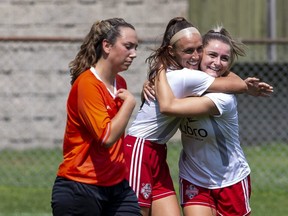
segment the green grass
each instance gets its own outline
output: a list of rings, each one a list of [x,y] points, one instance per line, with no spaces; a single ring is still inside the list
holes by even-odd
[[[0,200],[1,198],[0,207],[0,215],[11,216],[21,215],[38,216],[51,215],[50,199],[51,195],[51,188],[41,188],[35,187],[37,188],[29,187],[10,187],[4,186],[6,187],[0,187]]]
[[[61,149],[46,150],[48,149],[34,149],[32,150],[19,151],[11,150],[5,150],[0,152],[0,173],[2,174],[0,180],[0,216],[51,216],[51,208],[50,206],[52,186],[56,176],[57,169],[62,157]]]
[[[248,147],[244,148],[244,149],[252,171],[251,173],[252,183],[252,190],[251,203],[253,215],[272,216],[283,216],[287,215],[288,209],[287,201],[288,199],[288,160],[287,156],[288,152],[288,145],[272,144],[259,147],[260,146],[252,147]]]
[[[0,216],[52,216],[50,204],[51,198],[51,191],[57,170],[59,164],[61,160],[61,149],[48,150],[40,149],[22,151],[8,150],[0,151],[0,171],[1,175],[0,180]],[[245,147],[244,150],[252,170],[251,178],[252,180],[252,192],[251,203],[253,216],[287,216],[288,208],[287,202],[288,198],[288,159],[287,155],[288,151],[288,144],[275,144],[265,146]],[[180,143],[171,143],[168,144],[168,161],[170,169],[175,184],[175,188],[178,192],[178,159],[181,148]]]

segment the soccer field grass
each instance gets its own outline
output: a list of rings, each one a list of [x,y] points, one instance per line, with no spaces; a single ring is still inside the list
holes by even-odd
[[[51,191],[57,168],[61,159],[61,149],[47,150],[37,149],[19,152],[10,150],[0,152],[0,170],[1,174],[0,183],[0,216],[45,216],[52,215],[50,205]],[[288,163],[288,159],[286,156],[288,152],[288,144],[269,145],[261,147],[257,146],[251,147],[245,147],[244,150],[252,170],[251,178],[252,180],[252,191],[251,204],[253,216],[269,216],[273,215],[282,216],[287,216],[288,208],[287,202],[288,198],[288,175],[287,171]],[[178,190],[178,156],[181,149],[180,143],[168,143],[168,161],[176,190]]]

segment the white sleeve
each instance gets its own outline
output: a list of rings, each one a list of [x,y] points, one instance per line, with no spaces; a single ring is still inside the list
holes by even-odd
[[[182,70],[167,71],[167,78],[171,88],[176,98],[181,98],[189,96],[201,96],[209,87],[213,82],[215,78],[201,71],[195,70],[191,70],[186,68],[180,69]]]
[[[220,114],[221,115],[216,115],[219,116],[223,115],[223,114],[231,111],[231,110],[236,108],[237,110],[237,102],[236,98],[233,94],[217,93],[208,93],[203,96],[210,98],[216,106]]]

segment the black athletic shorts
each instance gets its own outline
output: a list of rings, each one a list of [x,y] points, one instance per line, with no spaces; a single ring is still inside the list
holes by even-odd
[[[54,184],[52,192],[52,199],[51,203],[53,214],[53,216],[75,216],[73,215],[89,216],[141,216],[140,209],[137,198],[133,190],[129,185],[127,179],[118,184],[114,186],[105,187],[93,185],[85,184],[69,180],[61,177],[57,177]]]

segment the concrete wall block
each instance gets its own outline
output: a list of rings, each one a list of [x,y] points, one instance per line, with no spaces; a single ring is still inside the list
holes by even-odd
[[[139,25],[138,29],[143,29],[148,22],[161,25],[166,24],[169,19],[174,16],[186,14],[186,10],[188,3],[186,0],[177,1],[173,1],[133,0],[120,1],[112,0],[101,1],[91,0],[76,0],[72,1],[64,0],[52,1],[44,0],[35,1],[29,0],[15,0],[8,4],[1,5],[3,13],[0,16],[2,23],[10,26],[3,26],[6,31],[13,35],[43,35],[48,36],[59,35],[64,36],[66,31],[66,35],[71,35],[81,36],[81,33],[87,32],[87,27],[90,27],[93,22],[99,19],[104,19],[117,16],[122,17],[133,24]],[[146,32],[141,30],[139,31],[144,33]],[[152,32],[157,31],[152,29]]]
[[[4,30],[8,28],[9,28],[9,24],[13,23],[12,22],[12,17],[13,17],[11,13],[11,5],[7,4],[8,3],[4,4],[2,0],[0,3],[0,12],[1,10],[0,17],[0,26],[2,30]]]
[[[47,96],[44,95],[40,96],[30,95],[29,97],[25,96],[20,96],[16,97],[12,95],[5,97],[1,97],[1,104],[0,106],[1,110],[0,117],[0,121],[4,122],[8,122],[12,121],[16,118],[17,119],[27,118],[28,119],[37,119],[41,119],[54,120],[59,115],[63,116],[67,114],[65,113],[66,105],[67,95],[52,94]]]
[[[48,95],[60,95],[67,94],[68,89],[70,89],[70,77],[67,72],[67,74],[60,73],[56,71],[52,71],[45,70],[41,71],[36,71],[34,75],[32,88],[33,88],[34,93],[36,90],[37,94],[43,95],[41,94]]]
[[[36,0],[10,0],[11,4],[14,5],[30,5],[32,6],[40,2],[47,2],[47,0],[38,0],[40,1]]]
[[[0,135],[1,139],[0,148],[13,148],[22,149],[38,147],[61,147],[66,121],[66,103],[70,87],[69,62],[74,59],[82,42],[23,42],[6,42],[0,42],[0,101]],[[103,1],[97,0],[1,0],[0,5],[0,35],[6,37],[74,37],[84,38],[95,21],[115,17],[121,17],[135,26],[140,42],[138,49],[138,55],[128,71],[120,74],[127,80],[128,88],[136,98],[137,104],[129,123],[133,121],[140,105],[140,95],[143,84],[147,76],[147,67],[145,60],[151,52],[150,48],[155,48],[155,41],[160,41],[168,21],[173,17],[184,13],[188,3],[184,0],[175,1],[171,0],[107,0]]]
[[[7,70],[24,71],[43,70],[43,68],[48,69],[52,71],[61,71],[68,70],[68,65],[70,61],[74,59],[78,50],[80,45],[77,43],[41,43],[33,42],[28,43],[20,42],[10,43],[6,44],[5,42],[0,44],[0,52],[1,56],[0,60],[0,64],[5,67],[0,69],[0,74],[9,71]]]
[[[6,85],[5,91],[8,92],[13,95],[16,96],[32,94],[35,92],[34,84],[35,80],[35,76],[34,76],[32,71],[31,70],[29,74],[28,72],[26,73],[24,72],[20,74],[19,72],[18,74],[16,73],[11,77],[10,78]]]
[[[38,5],[55,5],[70,4],[77,4],[79,0],[57,0],[53,1],[49,0],[7,0],[9,1],[11,5],[29,5],[33,6]]]
[[[97,0],[78,0],[78,2],[85,5],[89,5],[97,3]]]
[[[0,6],[5,5],[10,5],[10,0],[1,0],[0,2]]]
[[[10,94],[10,90],[12,85],[11,80],[11,75],[7,74],[3,74],[1,73],[2,71],[0,73],[0,87],[1,91],[0,92],[0,96],[3,97],[3,96],[5,97]],[[12,74],[12,71],[11,72]]]
[[[9,122],[12,121],[16,118],[15,117],[22,115],[22,116],[26,116],[30,118],[32,115],[32,106],[30,98],[26,98],[19,95],[7,94],[7,96],[5,97],[1,97],[1,111],[0,113],[1,119],[9,119],[8,123]]]

